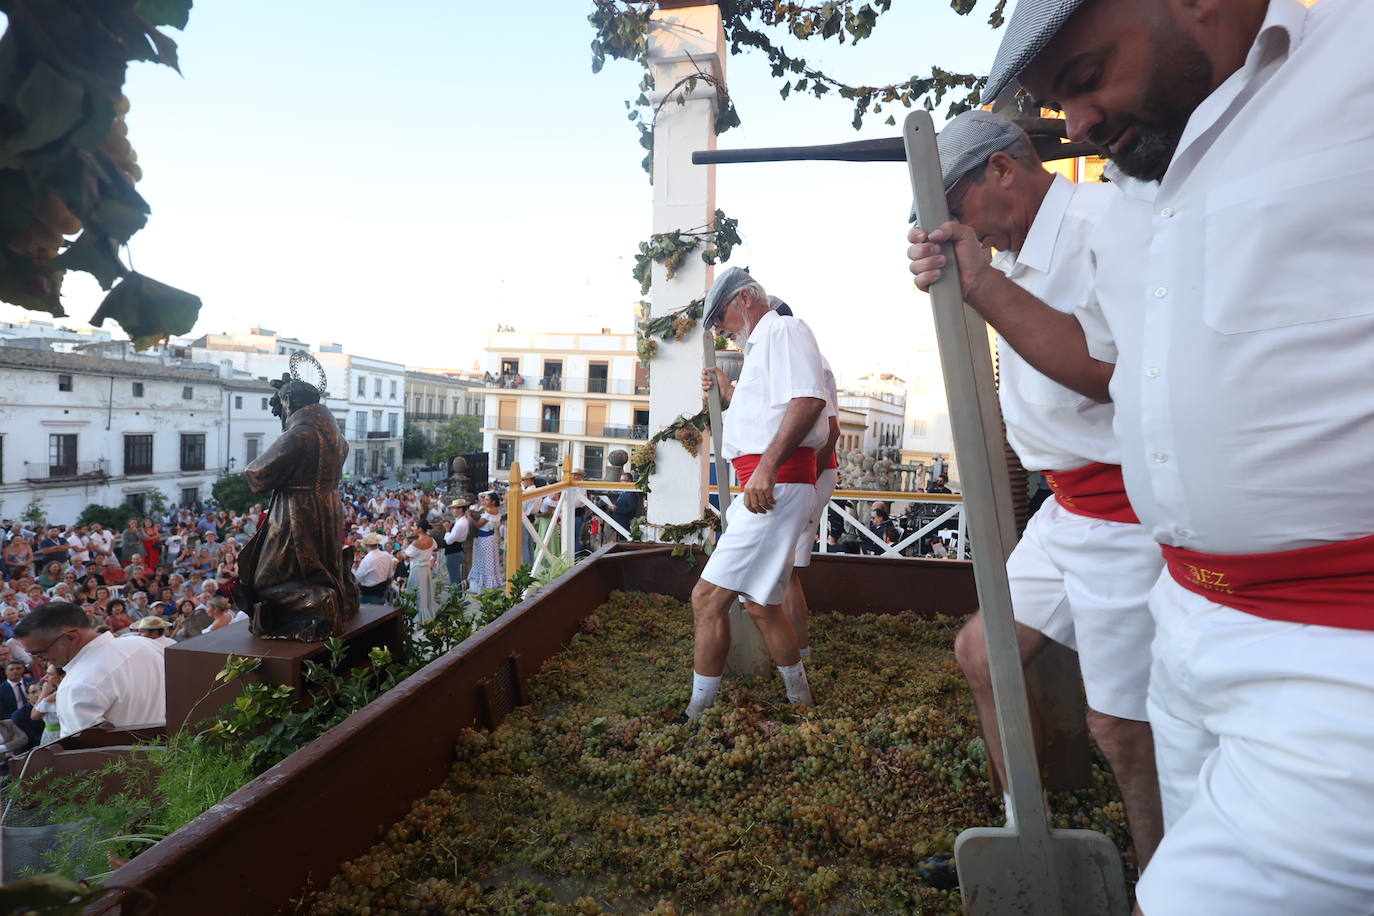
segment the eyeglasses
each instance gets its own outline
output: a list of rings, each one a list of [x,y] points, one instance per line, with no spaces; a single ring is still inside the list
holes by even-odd
[[[722,305],[716,309],[713,317],[707,323],[707,330],[713,331],[723,327],[726,314],[737,298],[743,290],[740,290],[735,293]]]
[[[41,649],[37,649],[29,650],[29,654],[33,656],[47,657],[48,654],[57,643],[73,635],[70,631],[57,637]]]

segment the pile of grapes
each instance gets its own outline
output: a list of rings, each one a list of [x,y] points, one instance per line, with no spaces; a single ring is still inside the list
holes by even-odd
[[[923,621],[911,613],[860,616],[818,615],[812,622],[814,655],[807,668],[818,708],[800,711],[786,705],[780,678],[726,682],[717,706],[695,723],[671,724],[688,699],[692,651],[691,608],[664,596],[617,592],[531,684],[531,702],[493,732],[464,732],[450,781],[425,797],[370,850],[305,901],[315,914],[450,913],[750,913],[763,911],[959,913],[951,871],[931,858],[947,854],[962,827],[1001,823],[1000,805],[985,779],[985,755],[970,697],[951,653],[958,620]],[[1107,775],[1099,771],[1096,789],[1053,797],[1058,826],[1093,826],[1127,847],[1123,810]]]

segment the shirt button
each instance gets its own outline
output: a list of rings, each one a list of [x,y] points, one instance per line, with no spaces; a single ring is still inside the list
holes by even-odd
[[[1182,527],[1175,527],[1173,530],[1174,535],[1180,538],[1187,538],[1191,536],[1191,532],[1187,529]]]
[[[1161,286],[1154,289],[1153,294],[1155,298],[1159,298],[1161,299],[1167,297],[1167,289]]]
[[[1157,451],[1153,453],[1153,460],[1158,463],[1166,463],[1169,459],[1168,454],[1162,451]]]
[[[1174,209],[1170,207],[1166,207],[1161,210],[1159,215],[1163,218],[1167,219],[1172,218],[1175,214]]]
[[[1161,371],[1156,367],[1150,367],[1146,372],[1147,377],[1153,379],[1158,377]]]

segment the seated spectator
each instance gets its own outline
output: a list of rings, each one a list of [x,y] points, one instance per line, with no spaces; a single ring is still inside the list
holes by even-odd
[[[145,639],[131,638],[116,639],[112,634],[95,632],[83,610],[69,603],[53,602],[37,608],[21,621],[16,636],[31,654],[65,670],[65,677],[56,702],[62,738],[103,721],[117,727],[166,723],[163,653]]]
[[[209,614],[211,621],[204,631],[208,632],[224,628],[235,622],[235,617],[228,600],[218,596],[213,596],[204,605],[205,611]]]
[[[118,634],[129,628],[133,622],[127,611],[126,602],[122,599],[112,599],[109,604],[109,609],[106,615],[105,622],[111,632]]]
[[[0,719],[0,758],[7,759],[24,752],[30,748],[31,742],[28,734],[15,723],[11,715]]]
[[[124,568],[127,579],[132,579],[138,577],[146,577],[146,571],[144,561],[144,555],[141,553],[134,553],[130,561]]]
[[[126,584],[128,576],[123,567],[111,560],[107,559],[102,566],[101,573],[103,579],[106,585],[115,586]]]
[[[0,681],[0,717],[7,718],[26,702],[26,692],[28,685],[36,682],[34,678],[30,677],[24,664],[16,660],[9,660],[4,668],[5,680]]]
[[[51,561],[44,564],[42,573],[36,579],[38,586],[46,592],[48,590],[54,587],[62,578],[62,564],[55,561]]]
[[[41,699],[43,684],[36,680],[28,684],[25,698],[26,702],[11,715],[11,719],[15,724],[29,739],[29,748],[34,748],[41,745],[44,731],[44,727],[41,715],[37,717],[33,715],[35,707]]]
[[[169,628],[167,621],[163,617],[156,615],[149,615],[136,622],[131,628],[131,633],[148,639],[162,649],[175,644],[175,640],[167,635]]]
[[[3,562],[8,569],[12,578],[18,578],[26,574],[34,562],[34,554],[30,542],[22,536],[16,536],[3,547]]]
[[[150,603],[148,594],[146,590],[135,590],[130,594],[127,612],[131,620],[136,621],[150,613]]]
[[[0,613],[0,642],[14,637],[14,628],[19,622],[21,615],[19,609],[16,605],[7,603]]]
[[[32,719],[41,723],[43,731],[39,747],[57,740],[60,735],[60,724],[57,713],[56,698],[64,673],[60,667],[51,666],[40,683],[39,699],[34,704],[30,714]]]
[[[35,608],[46,602],[46,597],[43,588],[35,582],[33,585],[29,586],[23,599],[28,606],[25,610],[26,612]]]

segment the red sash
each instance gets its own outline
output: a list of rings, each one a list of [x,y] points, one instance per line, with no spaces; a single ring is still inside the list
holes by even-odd
[[[1216,603],[1264,618],[1351,629],[1374,630],[1374,536],[1269,554],[1211,555],[1166,545],[1162,548],[1167,567],[1177,584]]]
[[[1056,472],[1042,472],[1061,505],[1068,511],[1084,516],[1117,522],[1138,524],[1139,520],[1131,507],[1126,495],[1120,466],[1094,463],[1078,469]]]
[[[832,450],[829,461],[826,466],[825,470],[838,469],[839,465],[837,452]]]
[[[799,447],[778,468],[776,483],[803,483],[814,484],[816,480],[816,457],[813,448]],[[740,455],[732,461],[742,487],[746,485],[758,465],[761,454]]]

